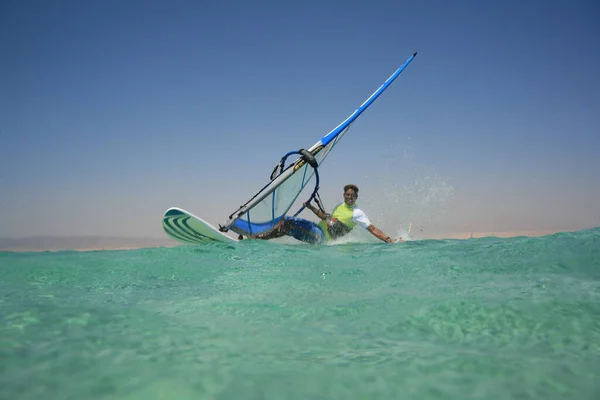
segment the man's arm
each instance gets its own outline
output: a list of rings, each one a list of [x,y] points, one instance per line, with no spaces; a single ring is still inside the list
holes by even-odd
[[[379,229],[373,225],[371,224],[370,224],[367,229],[372,234],[379,239],[387,243],[394,243],[399,241],[403,241],[402,238],[394,239],[393,239],[386,235]]]
[[[316,216],[322,220],[326,220],[328,216],[323,212],[319,209],[316,208],[309,203],[309,204],[304,203],[305,207],[312,211]]]

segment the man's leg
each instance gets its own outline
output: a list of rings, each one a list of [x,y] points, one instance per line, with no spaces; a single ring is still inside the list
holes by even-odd
[[[284,219],[280,221],[272,231],[254,236],[248,236],[252,238],[267,240],[276,238],[288,235],[293,237],[298,240],[311,244],[319,244],[325,242],[325,236],[323,231],[316,223],[302,218],[290,217],[284,217]]]
[[[324,242],[325,238],[323,230],[314,222],[301,218],[292,218],[285,222],[287,222],[286,234],[300,241],[311,244],[319,244]]]
[[[247,236],[250,238],[266,240],[277,238],[287,235],[289,230],[289,225],[290,221],[286,219],[288,217],[284,217],[275,227],[272,231],[263,234],[259,234],[254,236]]]

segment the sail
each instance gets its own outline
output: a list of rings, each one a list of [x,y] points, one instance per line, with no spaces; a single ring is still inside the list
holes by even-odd
[[[269,231],[286,215],[299,196],[316,174],[317,176],[317,184],[311,200],[318,188],[318,168],[330,152],[349,129],[351,125],[391,84],[414,58],[418,53],[414,53],[366,100],[345,120],[311,147],[307,150],[309,154],[294,151],[285,155],[279,165],[279,173],[274,172],[269,183],[265,186],[245,204],[229,216],[228,220],[222,228],[224,230],[230,229],[235,232],[242,235],[255,235]],[[297,155],[296,160],[286,167],[284,163],[291,155]]]

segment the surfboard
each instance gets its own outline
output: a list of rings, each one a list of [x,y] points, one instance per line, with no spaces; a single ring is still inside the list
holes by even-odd
[[[218,229],[202,219],[187,211],[179,208],[174,207],[168,209],[164,214],[162,221],[163,228],[167,235],[177,241],[189,244],[199,244],[219,242],[230,243],[239,241],[229,236],[218,230]]]

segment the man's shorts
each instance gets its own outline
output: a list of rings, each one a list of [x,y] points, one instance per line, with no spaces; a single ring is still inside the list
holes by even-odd
[[[325,235],[322,229],[314,222],[302,218],[292,217],[285,217],[285,223],[289,226],[288,234],[298,240],[312,244],[322,244],[325,240]]]

